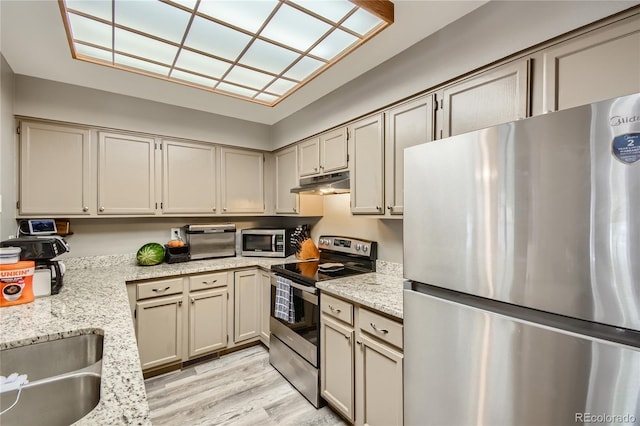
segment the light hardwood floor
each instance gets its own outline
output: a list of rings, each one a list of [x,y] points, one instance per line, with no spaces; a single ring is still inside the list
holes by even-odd
[[[153,425],[315,425],[345,425],[341,418],[326,406],[317,410],[287,382],[269,363],[267,350],[263,346],[259,345],[223,356],[218,359],[160,376],[148,379],[145,383]]]

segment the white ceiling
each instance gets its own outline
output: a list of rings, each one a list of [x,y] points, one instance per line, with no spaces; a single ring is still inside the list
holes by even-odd
[[[277,122],[343,85],[487,2],[477,0],[467,1],[395,0],[395,23],[359,49],[274,107],[269,107],[161,80],[72,59],[57,0],[0,0],[0,47],[3,55],[15,73],[97,89],[266,124],[273,124]]]

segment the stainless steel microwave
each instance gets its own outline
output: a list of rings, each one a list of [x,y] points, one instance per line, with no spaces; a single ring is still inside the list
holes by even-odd
[[[250,228],[241,230],[242,247],[241,256],[272,257],[288,257],[294,253],[290,239],[295,229],[293,228]]]

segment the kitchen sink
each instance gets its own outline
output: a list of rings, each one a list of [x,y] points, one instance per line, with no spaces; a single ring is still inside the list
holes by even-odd
[[[27,375],[28,383],[21,386],[21,391],[4,388],[4,392],[0,393],[0,413],[12,406],[17,398],[17,403],[5,413],[0,416],[0,422],[3,426],[18,425],[34,425],[46,423],[48,425],[68,425],[80,419],[93,410],[100,400],[101,373],[101,364],[103,349],[103,335],[87,334],[8,349],[0,352],[0,375],[7,377],[13,373]]]

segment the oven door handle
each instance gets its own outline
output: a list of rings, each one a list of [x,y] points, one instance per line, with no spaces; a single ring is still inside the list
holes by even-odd
[[[291,286],[302,291],[307,292],[305,293],[317,294],[317,288],[312,286],[307,286],[299,284],[295,282],[291,281]],[[276,282],[275,274],[272,280],[271,279],[271,283],[272,287],[277,285],[277,280]]]

